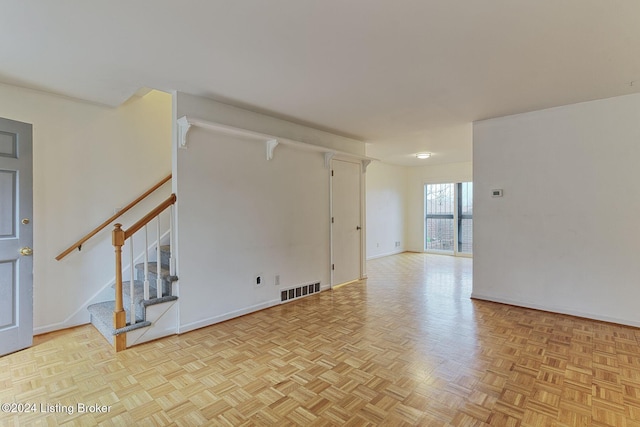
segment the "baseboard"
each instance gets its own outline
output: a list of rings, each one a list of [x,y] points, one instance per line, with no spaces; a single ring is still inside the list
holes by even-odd
[[[87,311],[86,319],[88,320],[84,321],[80,320],[75,322],[68,321],[68,319],[63,322],[56,323],[43,326],[39,327],[33,329],[33,336],[41,335],[52,332],[75,327],[90,323],[90,316]],[[86,312],[86,306],[85,309]]]
[[[281,304],[280,299],[275,299],[269,301],[220,315],[211,317],[182,325],[178,325],[178,329],[177,333],[180,334],[205,327],[228,320],[248,314]]]
[[[221,315],[215,316],[178,326],[178,334],[186,333],[187,332],[216,324],[238,317],[255,312],[280,305],[282,301],[279,299],[275,299],[268,301],[241,309],[226,313]],[[320,293],[331,289],[330,285],[321,285],[320,289]]]
[[[568,309],[561,307],[543,305],[504,298],[484,295],[476,293],[472,293],[470,298],[474,299],[510,305],[527,308],[554,313],[570,315],[572,316],[622,325],[636,327],[640,327],[640,322],[592,313],[584,312],[577,310]]]
[[[331,289],[335,290],[342,287],[358,282],[362,280],[363,279],[357,279],[346,282],[345,282],[335,285],[332,286]]]
[[[76,311],[67,317],[64,321],[37,327],[34,328],[33,333],[35,335],[39,335],[55,331],[69,328],[85,324],[90,323],[90,315],[87,309],[89,305],[114,298],[113,292],[110,292],[110,286],[113,284],[107,283],[82,304]]]
[[[405,252],[405,250],[404,249],[400,249],[394,251],[382,254],[371,256],[366,258],[367,261],[370,260],[376,259],[398,254]]]

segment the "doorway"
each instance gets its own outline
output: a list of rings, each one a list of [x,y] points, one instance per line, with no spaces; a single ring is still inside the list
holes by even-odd
[[[32,125],[7,119],[0,119],[0,355],[11,353],[31,346],[33,337],[33,268],[32,249],[33,244],[32,209]]]
[[[362,277],[362,225],[361,202],[361,163],[356,163],[333,159],[331,163],[331,269],[331,286],[338,285],[358,280]]]
[[[460,183],[425,184],[425,242],[424,247],[426,252],[441,253],[455,255],[471,256],[473,243],[473,182],[464,182]]]

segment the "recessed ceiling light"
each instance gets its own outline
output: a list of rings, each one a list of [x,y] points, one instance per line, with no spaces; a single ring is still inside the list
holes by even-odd
[[[419,159],[427,159],[431,157],[431,153],[428,153],[425,152],[421,153],[417,153],[415,156]]]

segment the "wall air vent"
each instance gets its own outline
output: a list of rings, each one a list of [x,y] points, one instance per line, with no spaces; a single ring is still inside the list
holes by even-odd
[[[285,302],[300,298],[316,293],[320,292],[320,282],[316,282],[312,283],[306,284],[281,291],[281,302]]]

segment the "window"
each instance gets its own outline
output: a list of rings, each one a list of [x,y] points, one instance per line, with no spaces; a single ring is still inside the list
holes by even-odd
[[[429,184],[425,185],[425,250],[430,251],[457,254],[472,254],[472,236],[473,224],[472,220],[473,204],[473,182],[463,183]]]

